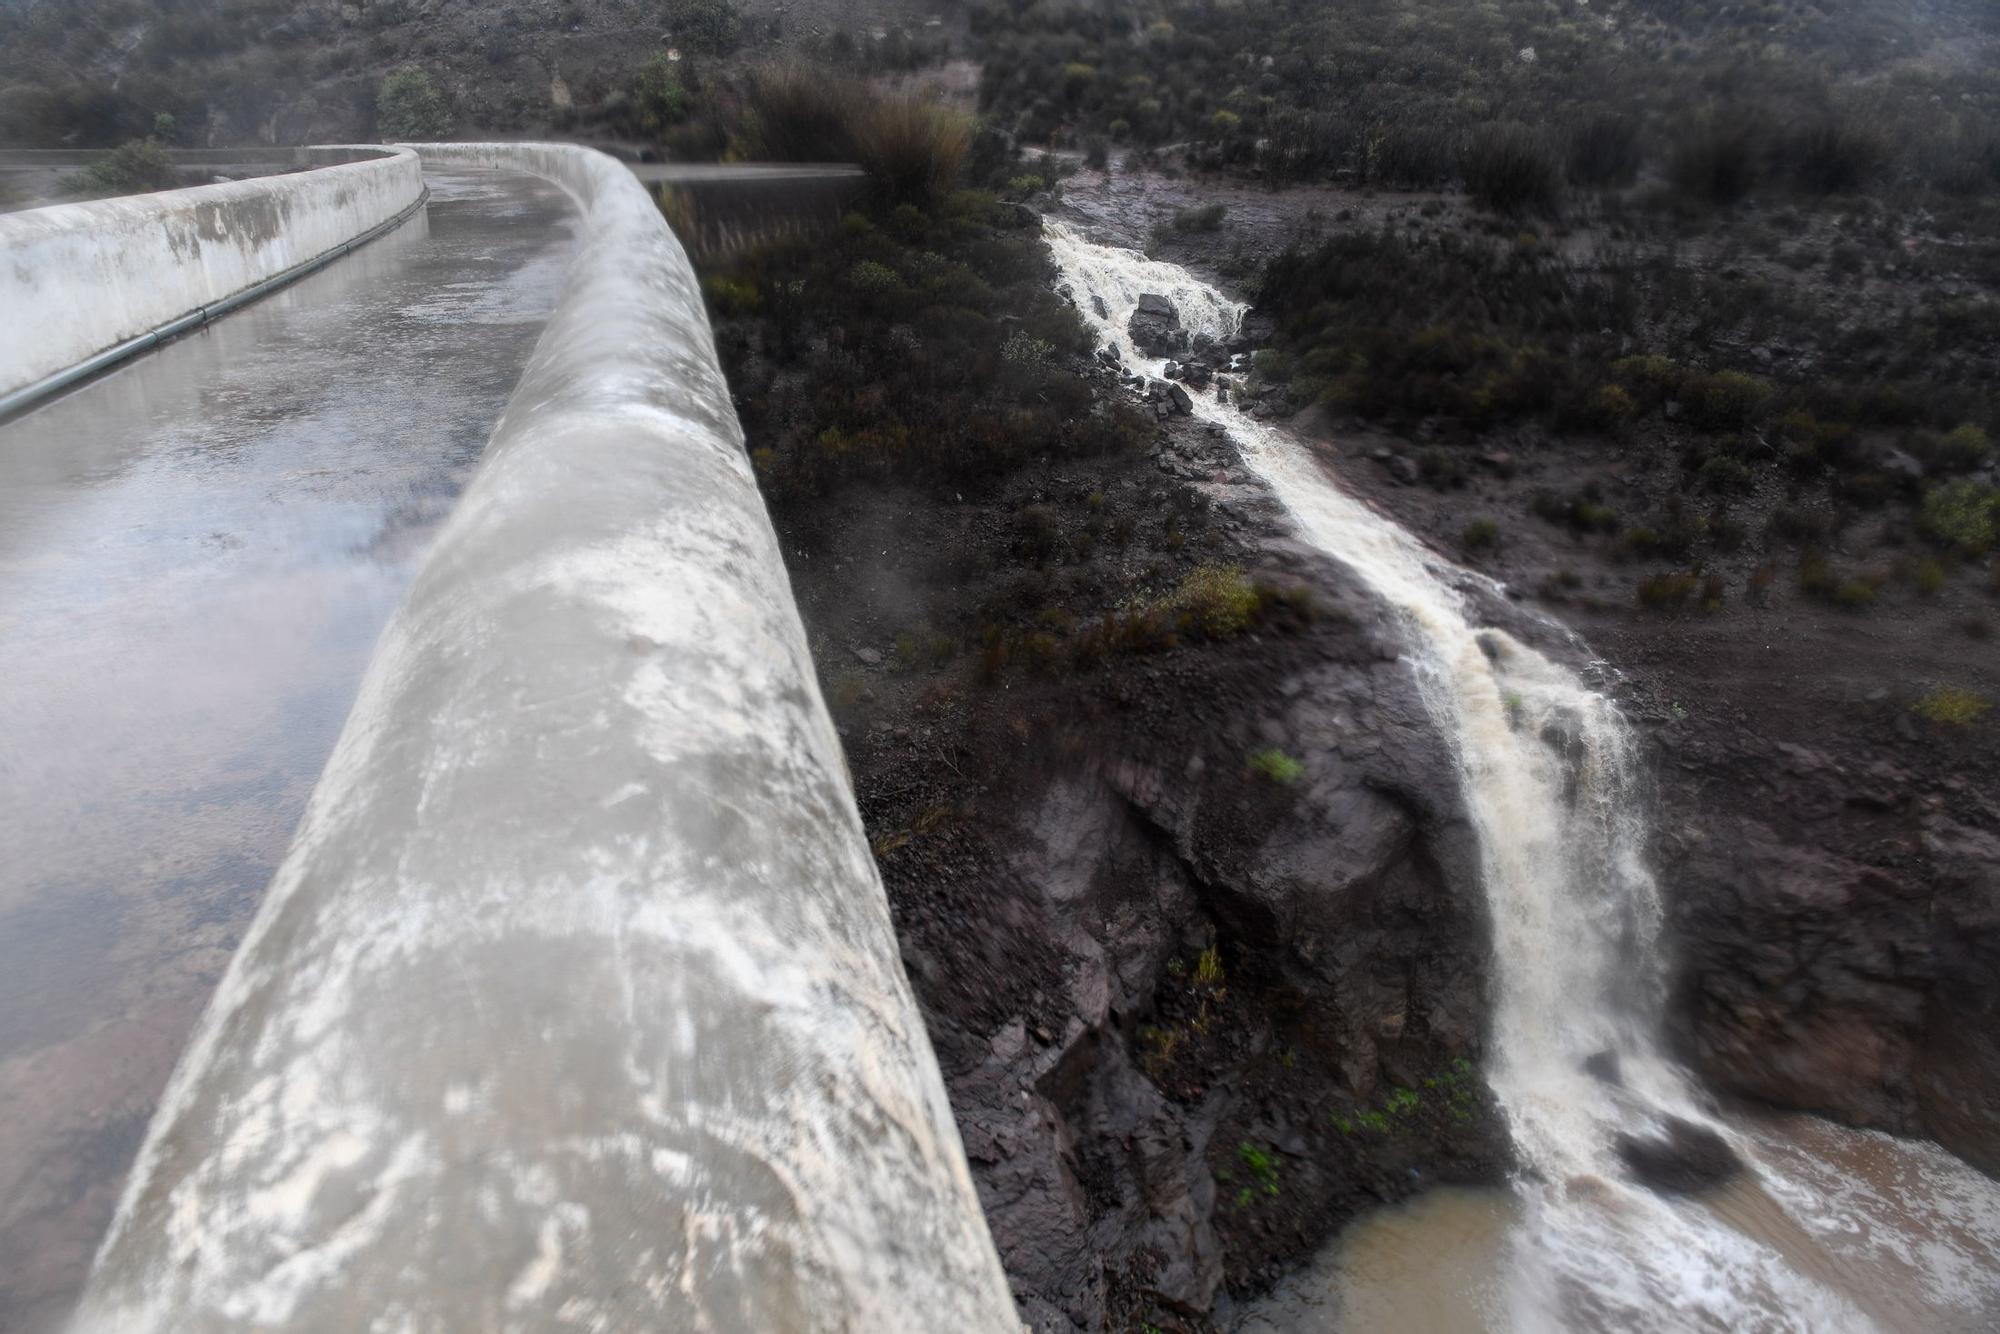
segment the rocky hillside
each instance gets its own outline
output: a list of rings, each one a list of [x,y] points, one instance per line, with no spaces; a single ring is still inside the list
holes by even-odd
[[[677,88],[693,88],[704,70],[784,55],[865,70],[906,68],[943,59],[952,51],[958,0],[606,0],[13,0],[0,6],[0,146],[106,146],[157,132],[187,147],[375,138],[382,81],[397,69],[421,70],[439,92],[437,112],[428,125],[387,128],[465,135],[557,133],[573,137],[655,138],[661,77],[646,71],[669,56]]]

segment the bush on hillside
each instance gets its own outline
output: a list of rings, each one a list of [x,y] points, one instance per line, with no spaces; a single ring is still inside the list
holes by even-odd
[[[1221,228],[1228,213],[1228,204],[1218,202],[1200,206],[1194,206],[1176,211],[1168,225],[1171,231],[1180,233],[1199,232],[1214,232]]]
[[[1555,206],[1560,187],[1560,173],[1553,155],[1539,136],[1525,126],[1514,124],[1490,127],[1471,136],[1463,152],[1461,169],[1468,194],[1482,206],[1504,212],[1548,211]]]
[[[383,79],[376,97],[377,136],[388,141],[433,141],[445,138],[451,131],[453,122],[448,100],[425,69],[414,65],[407,65],[393,71]]]
[[[713,55],[727,54],[738,45],[740,34],[739,16],[728,0],[670,0],[664,15],[673,40],[680,46],[692,51]]]
[[[1758,172],[1756,134],[1744,116],[1732,113],[1713,113],[1698,118],[1682,130],[1673,143],[1667,164],[1669,179],[1681,195],[1707,204],[1720,205],[1735,203],[1747,195],[1757,182]]]
[[[1863,187],[1879,172],[1888,155],[1886,146],[1877,135],[1834,115],[1824,115],[1792,130],[1781,141],[1776,151],[1779,168],[1801,189],[1820,194],[1850,193]]]
[[[1924,496],[1919,523],[1925,534],[1940,544],[1957,548],[1972,556],[1984,555],[2000,542],[2000,491],[1972,480],[1960,479],[1932,489]]]
[[[78,192],[106,195],[124,195],[171,188],[177,183],[175,167],[167,148],[149,139],[125,143],[64,183]]]
[[[958,109],[910,94],[878,95],[866,104],[855,130],[857,161],[868,171],[878,195],[893,203],[928,205],[943,199],[954,187],[972,142],[972,123]]]
[[[637,128],[644,134],[658,135],[688,118],[689,94],[681,79],[678,65],[664,53],[657,53],[643,66],[633,81],[632,104]]]
[[[768,66],[752,73],[747,91],[744,123],[738,135],[740,155],[753,160],[792,162],[855,162],[857,155],[854,128],[859,112],[860,91],[852,82],[794,64]]]
[[[1635,177],[1640,164],[1638,121],[1632,116],[1614,112],[1598,112],[1584,116],[1572,125],[1568,138],[1567,167],[1569,179],[1578,185],[1601,187],[1627,184]]]
[[[953,108],[914,94],[884,93],[799,66],[787,65],[762,68],[751,77],[739,147],[743,156],[768,161],[855,162],[869,172],[877,196],[891,203],[931,204],[943,198],[954,186],[974,140],[971,120]]]

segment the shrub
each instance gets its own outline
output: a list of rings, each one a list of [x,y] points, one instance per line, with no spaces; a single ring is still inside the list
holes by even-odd
[[[1973,195],[1992,190],[2000,183],[2000,135],[1971,131],[1962,123],[1950,120],[1944,127],[1920,140],[1915,156],[1918,175],[1938,190],[1955,195]]]
[[[1169,223],[1170,230],[1181,233],[1200,232],[1213,232],[1220,229],[1228,212],[1228,206],[1222,202],[1178,210]]]
[[[1356,146],[1354,131],[1347,121],[1331,114],[1295,108],[1283,108],[1270,118],[1260,151],[1263,162],[1280,178],[1302,179],[1315,177],[1336,169]]]
[[[677,65],[664,53],[657,53],[645,64],[635,78],[631,100],[637,126],[644,133],[657,135],[686,118],[688,113],[688,94],[681,81]]]
[[[713,55],[726,54],[738,44],[740,19],[728,0],[670,0],[665,15],[668,26],[678,44],[691,50]]]
[[[1166,609],[1178,612],[1181,620],[1210,638],[1221,639],[1232,637],[1248,628],[1261,606],[1262,598],[1257,588],[1238,567],[1209,564],[1198,567],[1187,575],[1163,604]]]
[[[855,291],[868,295],[881,295],[895,292],[901,285],[901,279],[894,269],[875,260],[865,259],[856,262],[848,271],[847,282]]]
[[[1742,199],[1757,182],[1757,150],[1755,133],[1743,117],[1726,114],[1705,115],[1686,127],[1673,142],[1667,166],[1669,180],[1681,194],[1709,204],[1726,205]]]
[[[856,159],[854,124],[858,117],[859,92],[854,84],[799,65],[787,64],[763,67],[750,76],[739,146],[741,156],[770,161],[799,162],[844,162]]]
[[[1553,155],[1538,135],[1523,125],[1501,125],[1481,131],[1467,143],[1460,165],[1468,194],[1480,205],[1503,212],[1546,211],[1553,208],[1560,190],[1560,176]]]
[[[1682,381],[1681,392],[1691,423],[1712,431],[1741,431],[1752,424],[1770,396],[1770,385],[1757,378],[1733,370],[1708,374],[1690,374]]]
[[[1249,766],[1255,772],[1283,786],[1295,785],[1305,774],[1304,764],[1280,749],[1272,748],[1256,752],[1249,757]]]
[[[720,274],[712,274],[703,279],[703,287],[711,312],[719,318],[735,318],[756,314],[761,305],[761,294],[754,283]]]
[[[1931,539],[1974,556],[1983,555],[2000,541],[2000,492],[1976,481],[1961,479],[1934,488],[1925,495],[1919,518],[1919,527]]]
[[[1801,593],[1827,604],[1849,611],[1862,611],[1873,605],[1876,600],[1880,579],[1842,575],[1821,551],[1809,550],[1801,556],[1798,581]]]
[[[882,96],[870,102],[855,131],[856,161],[867,170],[879,195],[892,202],[934,205],[956,188],[961,167],[971,146],[973,129],[970,119],[956,108],[909,93]]]
[[[138,193],[172,187],[176,182],[175,166],[166,148],[157,142],[143,140],[126,143],[92,164],[75,179],[64,183],[82,192],[115,195]]]
[[[1627,184],[1635,176],[1639,165],[1638,122],[1633,117],[1616,113],[1601,112],[1587,115],[1571,127],[1566,160],[1569,179],[1576,184],[1598,187]]]
[[[1676,610],[1686,606],[1702,583],[1696,574],[1684,572],[1670,572],[1655,575],[1641,581],[1637,587],[1636,595],[1639,605],[1650,610]]]
[[[857,163],[869,173],[877,196],[890,204],[935,205],[954,189],[972,143],[972,122],[957,110],[914,94],[882,94],[797,64],[761,68],[751,76],[740,148],[744,156],[772,161]]]
[[[1588,415],[1592,421],[1603,429],[1612,430],[1628,422],[1637,412],[1637,403],[1629,391],[1619,384],[1603,384],[1591,397]]]
[[[1978,721],[1992,709],[1992,702],[1978,693],[1960,687],[1937,687],[1924,696],[1915,707],[1916,713],[1932,722],[1948,726],[1967,726]]]
[[[1458,137],[1450,131],[1416,126],[1379,129],[1368,136],[1363,145],[1363,175],[1366,180],[1401,188],[1424,188],[1444,185],[1461,172]]]
[[[1500,543],[1500,528],[1493,519],[1483,518],[1472,521],[1466,526],[1461,535],[1461,545],[1467,552],[1480,552],[1497,548]]]
[[[1933,462],[1941,469],[1953,472],[1971,471],[1983,465],[1992,454],[1991,443],[1985,431],[1976,425],[1968,423],[1960,426],[1945,435],[1932,452]]]
[[[452,131],[452,118],[448,100],[425,69],[414,65],[406,65],[389,73],[382,81],[376,97],[376,120],[378,136],[391,141],[427,141],[443,139]]]
[[[1860,189],[1879,169],[1888,154],[1880,137],[1834,116],[1824,116],[1786,135],[1778,150],[1780,160],[1797,186],[1819,194],[1845,193]]]

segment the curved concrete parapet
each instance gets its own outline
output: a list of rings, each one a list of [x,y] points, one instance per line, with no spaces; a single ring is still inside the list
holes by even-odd
[[[562,299],[472,481],[388,629],[297,837],[157,1113],[85,1297],[84,1330],[418,1330],[1019,1331],[872,864],[769,521],[755,485],[690,266],[642,186],[610,158],[569,146],[426,146],[435,163],[525,168],[565,185],[581,208],[581,235]]]
[[[423,198],[421,163],[409,149],[298,149],[299,160],[314,170],[216,185],[62,205],[0,215],[0,333],[0,403],[130,341],[160,332],[191,315],[306,266],[408,212]]]

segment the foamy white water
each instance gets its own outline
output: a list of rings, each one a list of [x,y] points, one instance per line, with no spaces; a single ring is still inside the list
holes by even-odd
[[[1203,393],[1192,395],[1196,417],[1220,425],[1288,512],[1302,539],[1354,571],[1402,620],[1409,661],[1428,709],[1456,753],[1495,934],[1488,1075],[1522,1164],[1515,1186],[1521,1207],[1494,1327],[1528,1331],[1565,1329],[1802,1331],[1896,1329],[1843,1293],[1837,1266],[1801,1265],[1786,1243],[1794,1232],[1812,1246],[1852,1233],[1808,1166],[1776,1164],[1772,1149],[1715,1121],[1656,1042],[1665,981],[1658,946],[1662,905],[1645,857],[1647,834],[1632,732],[1612,702],[1560,665],[1499,629],[1480,625],[1472,592],[1483,583],[1335,484],[1311,455],[1287,434]],[[1158,378],[1164,364],[1135,348],[1125,328],[1142,294],[1167,296],[1190,333],[1223,340],[1234,334],[1245,309],[1179,267],[1090,241],[1052,221],[1046,239],[1082,316],[1136,373]],[[1669,1115],[1714,1128],[1756,1164],[1791,1223],[1748,1222],[1705,1204],[1671,1200],[1627,1182],[1614,1143],[1619,1132],[1645,1134]],[[1979,1311],[2000,1295],[1977,1277],[2000,1253],[2000,1186],[1959,1163],[1953,1182],[1975,1224],[1953,1235],[1977,1237],[1954,1255],[1930,1249],[1947,1310]],[[1586,1073],[1584,1060],[1604,1052],[1616,1056],[1619,1084]]]

